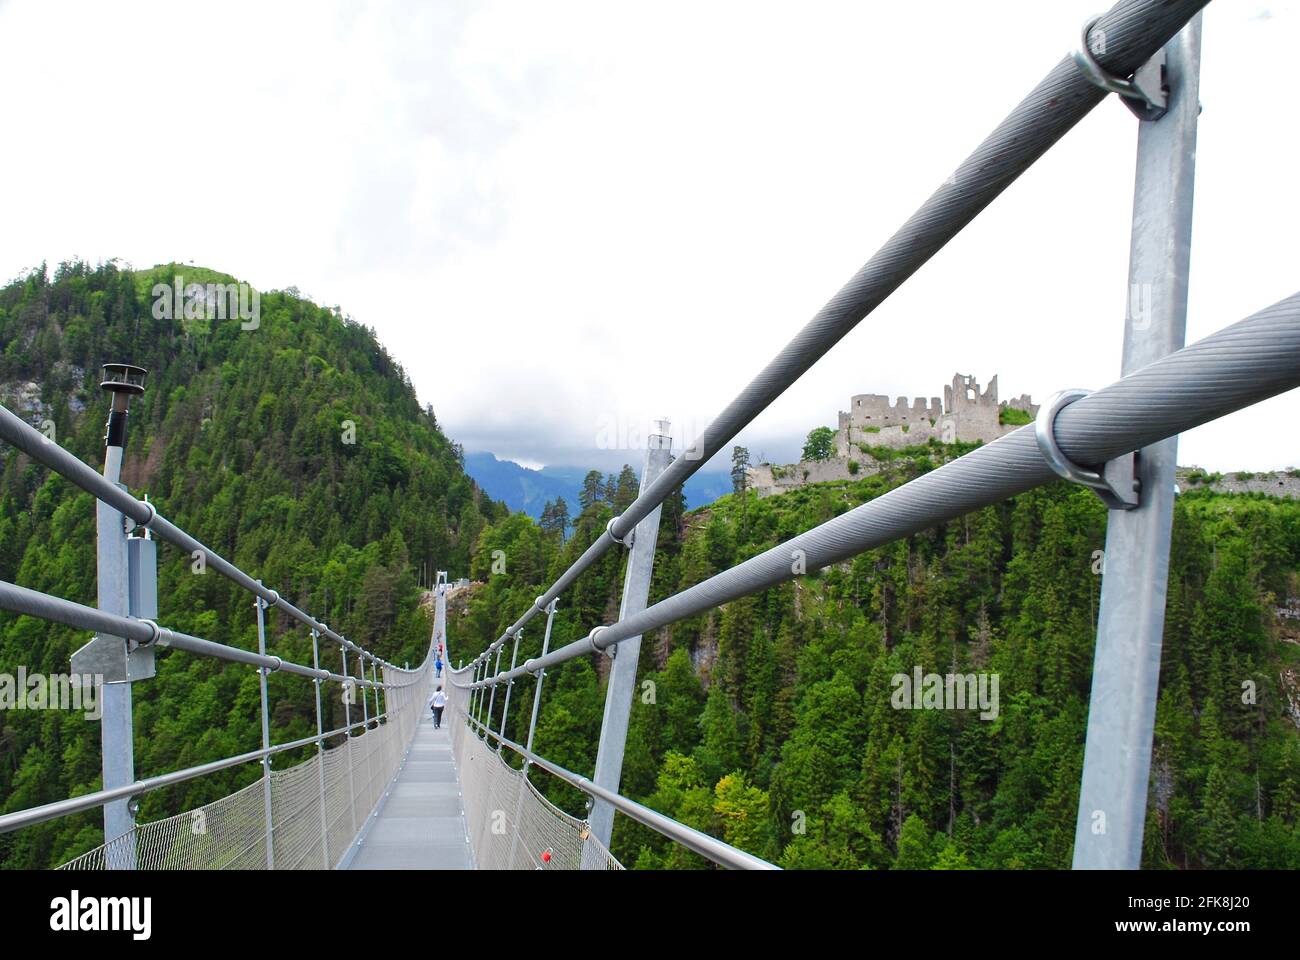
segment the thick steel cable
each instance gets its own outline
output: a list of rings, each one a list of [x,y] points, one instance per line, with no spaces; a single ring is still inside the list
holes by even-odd
[[[366,721],[359,720],[334,730],[157,776],[119,787],[105,789],[39,806],[0,815],[0,833],[92,809],[112,801],[156,790],[225,769],[317,743],[367,725]],[[91,629],[100,628],[87,625],[97,620],[115,636],[129,635],[139,627],[150,628],[147,622],[119,617],[0,581],[0,608]],[[432,639],[423,664],[413,670],[389,666],[393,672],[416,677],[408,683],[388,684],[404,701],[396,710],[404,717],[423,714],[424,696],[411,697],[409,689],[427,681],[428,668],[435,653]],[[354,679],[320,670],[307,674],[341,682]],[[370,721],[384,720],[387,724],[396,711],[390,710]],[[163,631],[174,637],[199,640],[169,631]]]
[[[0,609],[135,641],[139,644],[178,649],[200,655],[318,679],[352,683],[372,687],[374,683],[294,663],[275,656],[260,654],[171,630],[141,619],[121,616],[0,580]]]
[[[0,815],[0,834],[38,823],[89,810],[115,800],[143,794],[248,762],[259,761],[264,757],[315,744],[319,740],[341,735],[364,724],[359,722],[329,732],[274,746],[267,749],[261,749],[135,782],[124,786],[102,790],[35,807]]]
[[[481,657],[502,644],[556,597],[733,438],[940,249],[1108,94],[1083,76],[1070,56],[1066,56],[977,148],[886,243],[703,431],[691,449],[674,461],[616,520],[555,582]],[[1105,38],[1094,58],[1108,73],[1126,78],[1165,45],[1209,0],[1121,0],[1093,26],[1090,36]]]
[[[795,578],[796,571],[822,568],[1057,479],[1039,450],[1031,424],[944,465],[807,532],[662,601],[625,620],[594,630],[590,636],[471,686],[480,687],[504,682],[608,647],[628,637],[644,634],[730,601]],[[1300,297],[1300,292],[1062,408],[1055,421],[1055,436],[1060,449],[1075,463],[1093,467],[1300,385]]]
[[[250,576],[158,513],[152,504],[138,500],[22,420],[0,404],[0,438],[21,450],[92,495],[191,555],[200,551],[206,565],[244,589],[266,601],[269,607],[282,610],[294,619],[332,641],[346,646],[363,658],[382,663],[386,662],[329,628]]]
[[[628,817],[722,866],[734,869],[779,869],[773,864],[598,785],[592,781],[555,764],[493,731],[480,722],[466,715],[464,720],[471,728],[477,728],[532,764],[548,772],[589,796],[603,800]]]

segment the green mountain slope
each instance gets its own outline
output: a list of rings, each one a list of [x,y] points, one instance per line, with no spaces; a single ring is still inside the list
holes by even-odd
[[[625,794],[790,868],[1068,868],[1071,859],[1091,671],[1106,511],[1092,492],[1060,482],[644,637],[623,777]],[[1177,501],[1166,635],[1146,834],[1145,865],[1157,868],[1300,868],[1300,620],[1288,613],[1300,608],[1300,501],[1195,492]],[[888,472],[844,484],[822,484],[766,499],[729,495],[707,509],[683,515],[678,497],[664,511],[652,603],[878,495],[962,450],[930,446],[892,454]],[[487,581],[451,639],[471,630],[473,653],[502,631],[600,532],[619,504],[588,504],[566,545],[516,515],[485,529],[473,565]],[[592,656],[548,672],[536,745],[540,753],[582,774],[592,770],[601,715],[604,658]],[[896,708],[897,677],[919,669],[924,673],[998,676],[997,717],[974,710]],[[616,615],[623,557],[612,552],[562,599],[552,647],[578,638]],[[646,867],[704,866],[703,860],[618,817],[613,850],[626,864]],[[581,798],[538,777],[557,802],[580,814]],[[507,735],[523,739],[529,711],[511,711]],[[538,654],[541,628],[526,631],[519,658]],[[491,573],[491,549],[508,559],[503,572]]]
[[[1060,482],[645,637],[624,773],[624,793],[790,868],[1064,868],[1071,858],[1106,514],[1092,493]],[[151,285],[177,270],[193,281],[230,281],[187,265],[140,273],[72,264],[0,289],[0,396],[31,422],[53,421],[60,444],[98,465],[105,405],[97,387],[99,362],[127,358],[153,370],[147,395],[134,405],[125,480],[172,519],[343,632],[399,662],[422,655],[429,627],[416,605],[420,569],[445,569],[483,581],[448,626],[455,657],[470,657],[504,630],[633,497],[634,483],[592,487],[568,541],[484,498],[463,473],[460,456],[370,332],[287,292],[263,295],[259,328],[155,319]],[[1300,868],[1300,616],[1300,501],[1196,491],[1178,498],[1144,865],[1159,868]],[[886,473],[769,498],[730,496],[689,514],[679,491],[664,506],[651,601],[664,597],[872,498],[962,450],[935,446],[893,453]],[[137,771],[146,776],[257,746],[257,674],[180,654],[165,654],[156,679],[136,687]],[[0,579],[94,603],[93,500],[24,458],[0,448]],[[0,794],[8,811],[96,787],[99,727],[75,713],[0,712]],[[549,670],[535,745],[544,756],[584,774],[594,762],[608,660],[592,656]],[[223,642],[255,646],[252,602],[216,574],[194,575],[188,557],[160,548],[161,622]],[[896,677],[916,671],[998,676],[996,717],[973,710],[896,709]],[[612,550],[562,597],[551,645],[557,647],[616,617],[624,553]],[[0,671],[61,672],[84,634],[0,614]],[[0,837],[4,866],[53,865],[98,842],[98,816],[81,816]],[[613,850],[628,866],[703,867],[703,861],[618,817]],[[146,820],[214,799],[257,777],[252,767],[195,781],[145,799]],[[277,741],[311,732],[312,686],[279,674],[270,679]],[[271,649],[287,658],[310,659],[304,631],[272,616]],[[525,739],[532,685],[516,686],[507,735]],[[540,774],[535,779],[554,801],[580,815],[583,798]],[[541,622],[524,630],[520,659],[540,652]]]
[[[471,546],[484,524],[506,515],[463,474],[461,452],[442,434],[431,410],[421,408],[403,370],[376,341],[372,331],[286,291],[262,294],[257,329],[244,329],[239,319],[195,321],[155,318],[153,284],[180,272],[188,283],[229,283],[233,278],[184,264],[135,273],[107,265],[64,264],[50,277],[43,269],[0,290],[0,400],[34,425],[51,420],[59,443],[98,468],[107,403],[98,386],[101,362],[129,360],[151,370],[146,393],[132,404],[124,480],[136,496],[147,494],[165,516],[329,625],[395,662],[420,660],[428,644],[429,623],[417,606],[421,571],[466,569]],[[260,741],[256,671],[177,653],[160,655],[158,677],[135,686],[136,774],[151,775],[256,748]],[[95,603],[94,499],[0,444],[0,578],[84,603]],[[68,711],[0,711],[0,796],[8,812],[98,787],[98,725]],[[252,599],[216,573],[195,574],[190,556],[159,545],[160,623],[198,636],[256,649]],[[0,672],[66,673],[70,653],[87,639],[84,633],[0,613]],[[99,815],[84,815],[0,836],[0,863],[8,867],[52,866],[100,842]],[[252,766],[208,776],[144,798],[143,820],[218,798],[259,775]],[[314,733],[313,690],[309,681],[272,675],[273,738],[282,741]],[[267,646],[284,658],[311,662],[310,640],[304,630],[272,612]],[[342,707],[328,699],[326,728],[341,725]],[[321,658],[337,671],[339,651],[324,648]]]

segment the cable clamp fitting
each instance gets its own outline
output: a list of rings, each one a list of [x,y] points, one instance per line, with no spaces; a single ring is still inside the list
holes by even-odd
[[[599,647],[596,642],[599,634],[607,630],[607,626],[602,625],[594,628],[588,636],[588,641],[593,651],[597,653],[601,653],[613,660],[616,656],[616,644],[606,648]]]
[[[150,628],[151,634],[147,640],[139,643],[139,646],[150,646],[156,643],[161,636],[162,630],[154,620],[141,618],[139,621],[145,624]]]
[[[614,543],[620,544],[630,549],[634,543],[635,535],[635,528],[622,538],[619,538],[614,532],[614,524],[622,517],[612,517],[607,524],[606,531]]]
[[[1118,94],[1124,103],[1141,121],[1156,121],[1167,113],[1169,89],[1166,76],[1166,58],[1163,48],[1137,69],[1131,79],[1118,78],[1104,70],[1095,58],[1090,37],[1093,28],[1102,18],[1100,14],[1088,19],[1083,25],[1080,45],[1072,52],[1074,62],[1085,78],[1103,90]],[[1098,31],[1097,52],[1105,54],[1105,31]]]
[[[147,527],[157,517],[157,512],[154,506],[147,499],[136,502],[147,511],[147,518],[142,521],[138,521],[136,525]]]
[[[1034,431],[1040,453],[1054,472],[1066,479],[1093,489],[1109,509],[1130,510],[1140,505],[1139,491],[1140,483],[1137,475],[1136,454],[1132,453],[1114,459],[1103,465],[1100,471],[1088,469],[1073,462],[1059,449],[1054,432],[1056,416],[1063,407],[1089,394],[1087,390],[1071,389],[1053,394],[1040,408],[1035,420]]]

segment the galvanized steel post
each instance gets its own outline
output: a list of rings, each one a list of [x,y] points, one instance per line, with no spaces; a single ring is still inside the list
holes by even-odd
[[[271,785],[271,757],[268,752],[262,757],[263,775],[263,793],[265,848],[267,869],[274,869],[274,854]],[[268,700],[268,680],[269,668],[262,666],[259,668],[262,750],[269,750],[270,746]],[[255,600],[259,655],[266,656],[265,622],[264,613],[266,603],[259,595]]]
[[[486,719],[485,724],[486,728],[490,730],[495,697],[496,685],[494,684],[491,688],[490,694],[488,699]],[[500,674],[500,663],[503,651],[503,647],[498,647],[495,666],[493,675]]]
[[[534,738],[539,712],[543,681],[545,676],[545,668],[537,670],[534,698],[526,745],[526,749],[531,752],[533,747]],[[557,607],[558,601],[553,599],[547,607],[547,617],[541,656],[545,657],[548,652],[551,638],[553,620]],[[523,772],[526,779],[528,773],[529,763],[525,761]]]
[[[88,650],[94,643],[109,654],[113,677],[101,672],[100,703],[102,781],[105,790],[134,783],[132,682],[129,646],[125,638],[99,635],[82,650]],[[126,518],[117,508],[96,500],[98,608],[122,616],[130,615],[130,584]],[[109,364],[104,367],[105,379],[101,385],[113,397],[105,435],[104,479],[120,488],[119,480],[124,453],[130,396],[143,393],[143,377],[136,386],[128,383],[126,373],[140,370],[129,365]],[[105,864],[111,869],[136,870],[135,803],[129,798],[106,803],[103,809],[104,839],[110,851]],[[74,672],[78,672],[76,660],[74,656]]]
[[[1075,869],[1135,869],[1140,867],[1162,646],[1174,496],[1177,443],[1176,435],[1141,449],[1137,456],[1140,504],[1135,510],[1109,510],[1094,665],[1073,860]],[[1125,376],[1184,347],[1197,129],[1201,26],[1199,13],[1165,48],[1168,110],[1158,121],[1140,121],[1129,275],[1129,304],[1125,327],[1121,375]]]
[[[519,785],[514,820],[514,831],[511,844],[508,866],[513,866],[519,838],[519,821],[524,791],[529,789],[527,783],[531,761],[525,755],[521,772],[522,780]],[[545,674],[544,668],[537,671],[533,703],[528,733],[526,750],[531,753],[539,711],[542,685]],[[549,649],[553,619],[557,606],[557,600],[552,600],[546,607],[547,617],[541,656],[545,656]]]
[[[467,714],[472,717],[477,718],[477,705],[481,696],[481,690],[475,687],[471,692],[469,699]],[[472,662],[472,683],[477,683],[480,678],[480,671],[481,661],[477,659]]]
[[[356,795],[353,756],[353,736],[350,711],[352,702],[355,696],[355,687],[350,678],[347,661],[345,645],[340,645],[342,661],[342,676],[349,679],[345,680],[342,693],[345,710],[345,725],[347,729],[347,737],[345,744],[349,789],[349,806],[353,836],[355,837],[358,827],[356,811]]]
[[[506,737],[506,725],[514,680],[512,678],[507,684],[507,690],[503,708],[503,712],[500,729],[499,731],[502,737]],[[515,633],[510,670],[511,668],[512,672],[516,665],[520,639],[522,630]],[[502,744],[498,744],[498,752],[500,753],[503,748]]]
[[[324,751],[321,688],[323,682],[319,677],[313,680],[315,696],[315,713],[318,755],[317,756],[319,805],[321,821],[323,869],[330,869],[330,862],[328,844],[328,821],[326,799],[324,765]],[[314,627],[310,630],[313,650],[313,669],[319,669],[319,633]]]
[[[358,669],[358,682],[357,686],[361,693],[363,710],[363,734],[369,730],[369,701],[367,695],[365,684],[364,665],[364,659],[359,653],[357,657]]]
[[[608,680],[604,713],[593,780],[595,784],[617,794],[619,787],[630,714],[635,687],[641,637],[637,635],[623,640],[611,653],[614,657]],[[645,610],[651,582],[661,509],[657,504],[637,525],[632,535],[619,616],[621,620]],[[658,421],[658,432],[648,437],[640,488],[644,493],[670,464],[671,439],[667,421]],[[589,818],[592,833],[606,849],[610,846],[615,808],[605,800],[594,797]],[[583,869],[600,867],[596,857],[583,855]]]

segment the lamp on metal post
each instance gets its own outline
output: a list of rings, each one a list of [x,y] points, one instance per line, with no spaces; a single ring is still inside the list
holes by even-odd
[[[106,790],[134,783],[134,768],[131,682],[155,675],[153,647],[132,645],[123,637],[99,634],[71,656],[72,673],[93,678],[98,689],[101,712],[102,777]],[[108,613],[151,620],[157,617],[156,543],[150,539],[129,537],[136,522],[101,500],[97,504],[97,540],[98,608]],[[127,363],[105,363],[101,387],[112,396],[105,434],[104,477],[118,487],[127,435],[127,419],[131,397],[143,394],[147,370]],[[104,804],[104,840],[109,846],[105,864],[111,869],[136,869],[134,830],[138,803],[131,797]]]

